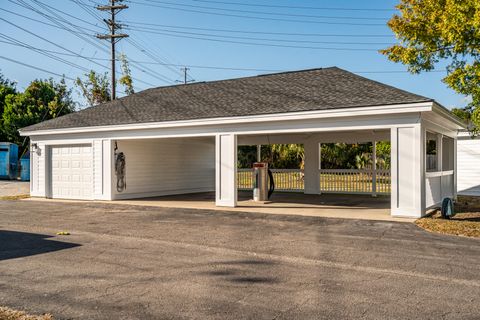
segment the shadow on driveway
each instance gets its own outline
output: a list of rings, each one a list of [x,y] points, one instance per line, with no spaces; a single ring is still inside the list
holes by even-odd
[[[58,241],[47,239],[54,237],[49,235],[10,231],[4,230],[0,230],[0,261],[5,260],[29,256],[51,252],[72,248],[80,246],[79,244]]]

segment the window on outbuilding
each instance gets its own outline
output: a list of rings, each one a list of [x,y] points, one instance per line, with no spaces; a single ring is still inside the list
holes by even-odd
[[[442,140],[442,169],[443,171],[447,171],[454,170],[454,139],[446,136],[444,136]]]
[[[431,172],[438,171],[438,156],[437,135],[435,134],[427,131],[426,136],[426,170],[427,172]]]

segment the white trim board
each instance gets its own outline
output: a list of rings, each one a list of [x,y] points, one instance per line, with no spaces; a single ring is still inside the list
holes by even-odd
[[[349,107],[326,110],[309,111],[247,116],[227,117],[173,121],[157,122],[116,125],[83,127],[43,130],[28,131],[20,130],[20,135],[25,136],[32,136],[58,134],[75,133],[96,132],[126,130],[150,129],[155,128],[165,128],[195,126],[218,125],[260,122],[312,119],[324,118],[347,117],[366,116],[386,114],[395,114],[421,112],[433,111],[433,102],[420,102],[422,103],[401,104],[366,107]]]

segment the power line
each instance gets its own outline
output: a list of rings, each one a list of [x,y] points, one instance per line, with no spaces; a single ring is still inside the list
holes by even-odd
[[[385,26],[385,23],[369,23],[371,24],[363,23],[335,22],[329,21],[298,20],[294,19],[273,18],[236,14],[223,13],[215,12],[211,12],[193,9],[182,8],[174,7],[152,3],[144,3],[136,1],[131,0],[130,2],[146,6],[157,7],[172,10],[187,12],[198,13],[212,15],[230,17],[251,19],[272,21],[287,22],[303,23],[310,24],[318,24],[339,25],[362,26]],[[175,5],[180,6],[177,4],[171,4],[175,6]]]
[[[184,77],[182,81],[178,80],[175,81],[178,82],[185,84],[185,85],[189,83],[190,82],[194,82],[195,80],[191,79],[193,80],[188,80],[188,71],[191,69],[187,67],[184,67],[180,69],[183,71],[184,75]]]
[[[281,8],[294,9],[316,10],[347,11],[393,11],[393,9],[375,8],[352,8],[344,7],[346,8],[338,7],[325,7],[303,6],[276,5],[254,4],[250,3],[230,2],[223,1],[203,0],[192,0],[190,1],[198,2],[211,3],[220,4],[233,5],[253,7]],[[150,0],[153,1],[155,0]]]
[[[202,40],[214,42],[225,43],[239,44],[248,45],[258,46],[277,47],[283,48],[304,49],[321,50],[344,51],[377,51],[380,49],[360,48],[351,48],[329,47],[305,46],[284,45],[280,44],[274,44],[251,42],[243,41],[239,41],[220,39],[214,39],[205,37],[185,35],[175,34],[164,32],[160,32],[152,31],[151,33],[172,37],[181,38],[185,38],[198,40]]]
[[[156,26],[164,28],[183,29],[194,30],[209,31],[231,33],[257,34],[270,35],[296,36],[309,37],[356,37],[367,38],[371,37],[374,38],[378,37],[387,38],[392,38],[392,35],[370,34],[333,34],[311,33],[298,33],[276,32],[269,32],[246,30],[220,29],[208,28],[192,27],[173,25],[169,25],[150,23],[141,22],[133,21],[125,21],[128,25],[147,26]]]
[[[0,17],[0,21],[1,20],[13,26],[42,40],[62,49],[72,54],[77,54],[77,53],[56,43],[45,38],[22,27],[19,26],[5,19]],[[103,65],[94,61],[94,60],[83,57],[82,58],[89,61],[95,64],[104,68],[108,68]]]
[[[83,28],[68,21],[53,11],[48,8],[43,8],[55,16],[49,15],[32,6],[27,4],[22,0],[16,0],[23,4],[22,6],[38,14],[54,23],[64,30],[72,34],[82,40],[97,48],[106,52],[106,49],[100,46],[84,35],[80,33],[76,30],[66,26],[65,24],[67,24],[74,28],[78,29]],[[36,3],[41,7],[43,7],[43,4]]]
[[[124,0],[110,0],[110,5],[102,6],[98,6],[97,10],[110,12],[110,20],[104,20],[110,30],[110,34],[97,35],[97,38],[105,40],[110,40],[111,48],[111,72],[112,100],[115,100],[116,77],[115,74],[116,73],[115,66],[115,46],[117,42],[123,38],[129,37],[127,34],[115,34],[116,30],[121,29],[121,24],[116,23],[115,19],[117,14],[121,11],[129,7],[126,5],[120,4],[116,4],[116,1],[121,2]]]
[[[322,19],[334,19],[357,20],[380,20],[385,22],[388,20],[384,18],[372,17],[364,17],[342,16],[336,16],[314,15],[304,14],[286,13],[272,12],[260,11],[246,10],[226,8],[217,7],[186,4],[167,1],[158,1],[150,0],[147,2],[156,4],[159,3],[165,5],[171,5],[183,7],[203,9],[221,11],[230,12],[234,12],[252,14],[272,16],[293,17],[309,18]]]
[[[61,77],[63,77],[69,80],[74,81],[74,79],[67,76],[56,73],[51,71],[34,66],[12,59],[2,56],[0,56],[0,58],[11,62],[14,63],[21,65],[47,73]]]
[[[98,20],[102,21],[102,18],[96,14],[96,12],[89,8],[89,6],[82,2],[78,0],[69,0],[72,2],[76,4],[95,19],[100,19]],[[163,82],[169,83],[172,81],[168,81],[160,77],[162,76],[158,75],[155,75],[157,74],[152,71],[146,70],[142,67],[130,61],[132,67],[133,67],[146,74]],[[154,86],[142,80],[137,79],[133,77],[132,78],[133,80],[146,84],[150,86]],[[111,58],[107,60],[111,61]],[[128,38],[127,41],[129,40]]]
[[[30,20],[36,22],[40,23],[43,25],[45,25],[53,27],[59,29],[65,30],[64,28],[57,25],[52,24],[45,21],[40,20],[23,15],[3,8],[0,8],[0,10],[4,11],[17,16]],[[87,33],[82,33],[85,35],[90,35]],[[81,32],[80,34],[82,34]]]
[[[88,72],[89,70],[79,65],[64,59],[57,57],[50,53],[31,47],[20,41],[10,37],[1,33],[0,32],[0,37],[9,41],[3,41],[1,42],[12,44],[16,44],[20,46],[24,47],[55,60],[66,64],[72,67],[74,67],[83,71]]]
[[[76,53],[72,53],[70,54],[56,51],[48,50],[37,48],[30,46],[36,50],[43,50],[41,51],[57,54],[82,58],[89,61],[96,60],[103,60],[101,59],[94,59],[90,57],[82,56]],[[22,15],[22,17],[53,26],[54,27],[73,33],[90,36],[92,35],[90,34],[72,30],[61,25],[60,26],[56,25],[49,24],[42,21],[25,16]],[[53,17],[39,11],[31,6],[27,6],[10,1],[13,3],[20,6],[35,12],[40,15],[56,23],[58,18]],[[132,79],[140,83],[142,83],[151,87],[155,87],[156,85],[150,83],[136,78],[132,77]],[[105,48],[99,47],[99,45],[88,40],[85,40],[89,43],[103,51],[108,52]],[[77,29],[83,30],[86,28],[70,23],[74,27]],[[87,21],[80,19],[80,20],[95,26]],[[108,59],[102,59],[105,61],[111,61]],[[104,68],[108,68],[106,66],[100,65]],[[42,38],[36,34],[34,34],[35,36]],[[60,11],[65,14],[67,13]],[[92,30],[91,28],[87,30]],[[66,49],[60,46],[61,48]],[[57,47],[59,46],[55,44]]]
[[[206,65],[186,64],[188,65],[182,64],[164,63],[148,61],[129,60],[129,63],[145,64],[156,65],[166,65],[174,67],[186,67],[190,69],[204,69],[223,70],[236,71],[269,72],[284,72],[289,70],[278,68],[251,68],[239,67],[217,66]],[[47,52],[56,54],[75,57],[84,58],[88,59],[89,57],[82,56],[77,54],[72,54],[56,51],[37,48],[30,45],[24,44],[13,43],[9,41],[4,41],[0,40],[0,42],[22,47],[29,48],[39,51]],[[384,73],[386,74],[405,73],[409,73],[408,71],[398,70],[382,70],[380,71],[354,71],[353,73],[367,74],[369,73],[376,74],[380,74]],[[90,59],[101,61],[111,61],[107,58],[90,58]],[[445,72],[448,70],[443,69],[441,70],[433,70],[428,72],[435,72],[433,73],[441,72]],[[155,87],[155,85],[149,83],[145,83],[150,86]],[[141,82],[141,80],[133,78],[135,80]],[[120,61],[120,58],[115,60]]]
[[[43,49],[32,46],[25,43],[18,43],[10,41],[6,41],[0,40],[1,43],[4,43],[12,45],[26,48],[40,53],[43,52],[50,53],[67,56],[75,57],[85,59],[89,59],[101,61],[109,61],[111,60],[106,58],[104,59],[100,58],[96,58],[83,56],[79,54],[72,54],[51,50]],[[144,81],[136,78],[131,78],[136,81],[147,85],[150,87],[156,87],[156,85]],[[4,34],[0,33],[0,37],[3,37],[5,40]],[[91,70],[84,68],[84,71],[88,72]],[[118,58],[117,61],[121,61]],[[77,65],[80,69],[81,67]],[[151,64],[155,64],[157,63],[153,63]]]
[[[172,33],[203,36],[221,38],[246,40],[263,41],[275,42],[294,43],[320,44],[341,44],[354,45],[358,44],[363,45],[393,45],[393,43],[381,42],[353,42],[331,41],[324,41],[302,40],[274,39],[272,38],[260,38],[239,36],[211,34],[212,33],[205,33],[191,32],[152,28],[141,27],[127,27],[128,30],[150,33],[157,33],[154,31],[168,32]]]
[[[274,69],[262,68],[248,68],[238,67],[216,66],[204,65],[186,64],[188,65],[181,64],[177,64],[157,62],[145,61],[129,60],[130,63],[144,64],[159,65],[166,65],[174,67],[186,67],[190,69],[209,69],[220,70],[243,71],[268,72],[283,72],[289,70],[278,68]],[[110,61],[110,59],[104,58],[90,58],[77,54],[71,54],[57,51],[42,49],[25,44],[13,43],[9,41],[0,41],[0,42],[7,43],[13,45],[19,46],[39,51],[62,55],[82,58],[87,59],[91,59],[101,61]],[[386,73],[409,73],[408,71],[396,70],[384,70],[380,71],[357,71],[353,73],[371,73],[375,74]],[[429,72],[445,72],[448,70],[433,70]],[[145,83],[150,86],[156,86],[152,84]],[[120,61],[119,58],[115,60]]]
[[[165,77],[157,72],[155,72],[152,70],[147,70],[141,66],[131,62],[131,66],[148,75],[156,79],[166,83],[170,83],[175,82],[171,79],[169,79]],[[90,9],[88,5],[79,0],[69,0],[78,5],[85,11],[95,19],[97,19],[104,20],[99,16],[91,9]],[[132,45],[138,49],[142,52],[145,50],[141,48],[132,44]],[[131,39],[127,39],[128,42],[132,41]],[[136,81],[142,82],[143,81],[137,80]],[[131,78],[135,80],[135,78]]]

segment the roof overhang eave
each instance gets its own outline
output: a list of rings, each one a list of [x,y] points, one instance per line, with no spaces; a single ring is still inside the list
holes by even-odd
[[[366,116],[384,114],[386,115],[433,111],[434,100],[413,103],[397,104],[375,106],[353,107],[311,111],[294,112],[258,115],[214,118],[173,121],[111,125],[101,126],[79,127],[38,130],[19,130],[21,136],[33,136],[95,132],[150,129],[161,128],[186,127],[224,124],[279,121],[298,120],[307,119]]]

